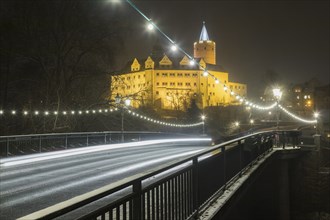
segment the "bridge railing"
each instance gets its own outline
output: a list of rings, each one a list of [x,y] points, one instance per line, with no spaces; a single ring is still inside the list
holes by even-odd
[[[123,133],[119,131],[110,131],[106,132],[90,132],[68,133],[40,134],[28,135],[0,136],[0,157],[4,157],[24,155],[36,153],[47,152],[82,147],[99,145],[106,144],[112,144],[124,142],[129,142],[162,138],[177,136],[180,136],[176,134],[157,132],[140,132],[128,131]]]
[[[144,219],[148,220],[161,219],[196,219],[200,213],[213,198],[214,194],[223,192],[233,181],[241,176],[247,168],[271,151],[274,146],[276,141],[284,141],[293,145],[296,143],[290,142],[299,133],[295,132],[261,132],[232,140],[206,149],[196,154],[168,164],[149,170],[148,172],[136,175],[116,183],[111,184],[89,193],[42,210],[25,217],[33,219],[46,219],[58,217],[68,219],[132,219],[137,220]]]

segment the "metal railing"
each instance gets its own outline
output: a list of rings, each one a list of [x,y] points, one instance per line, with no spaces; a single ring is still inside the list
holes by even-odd
[[[113,144],[122,142],[122,135],[125,142],[131,142],[136,141],[147,140],[177,136],[183,136],[183,135],[167,133],[155,132],[140,132],[128,131],[123,133],[119,131],[107,131],[105,132],[91,132],[69,133],[40,134],[28,135],[0,136],[0,157],[4,157],[24,155],[36,153],[47,152],[68,149],[106,144]]]
[[[241,137],[206,149],[194,155],[172,163],[158,167],[145,173],[136,175],[122,181],[102,187],[101,189],[79,196],[79,199],[68,200],[60,204],[32,214],[26,217],[37,219],[62,218],[71,219],[73,214],[75,219],[98,219],[103,220],[107,219],[154,220],[160,219],[164,220],[181,219],[196,219],[201,210],[205,208],[207,204],[214,194],[225,190],[228,185],[241,176],[244,171],[252,164],[264,156],[275,146],[277,140],[280,147],[289,144],[296,147],[296,139],[300,133],[295,131],[273,132],[262,132]],[[89,209],[91,203],[94,209]]]

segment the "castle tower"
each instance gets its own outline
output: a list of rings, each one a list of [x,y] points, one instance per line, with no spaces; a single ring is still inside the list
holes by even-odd
[[[209,37],[205,26],[205,22],[203,22],[203,25],[199,40],[199,41],[194,43],[194,58],[203,58],[206,63],[211,64],[216,64],[216,45],[214,41],[209,40]]]

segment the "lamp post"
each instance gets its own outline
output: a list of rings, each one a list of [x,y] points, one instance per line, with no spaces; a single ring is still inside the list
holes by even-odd
[[[124,100],[124,103],[122,97],[117,93],[116,97],[115,98],[115,102],[117,105],[121,110],[121,141],[124,142],[124,114],[125,110],[130,104],[130,100],[128,99]]]
[[[314,113],[314,117],[316,121],[316,126],[315,124],[316,128],[316,134],[320,133],[317,131],[319,130],[318,127],[318,120],[319,114],[320,113],[316,112]]]
[[[240,122],[239,121],[235,121],[234,124],[234,125],[238,130],[238,134],[242,133],[241,132],[240,126]]]
[[[254,120],[252,119],[250,119],[250,127],[252,130],[253,123],[254,125]]]
[[[279,128],[279,112],[280,114],[279,109],[279,102],[281,98],[282,94],[282,92],[279,88],[275,88],[274,90],[273,88],[273,94],[275,98],[277,106],[276,122],[276,130],[280,129]]]
[[[205,132],[205,122],[206,116],[205,115],[201,115],[202,123],[202,127],[203,125],[202,129],[202,133],[204,136]]]

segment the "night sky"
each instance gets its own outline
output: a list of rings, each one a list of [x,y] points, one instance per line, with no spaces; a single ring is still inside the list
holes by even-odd
[[[278,74],[281,81],[285,83],[302,83],[314,77],[318,78],[324,85],[329,83],[329,1],[251,1],[247,2],[243,1],[133,1],[139,9],[149,17],[167,34],[189,53],[193,54],[193,42],[198,40],[203,21],[205,21],[210,39],[217,43],[217,63],[223,66],[230,74],[230,80],[248,84],[248,92],[256,95],[264,89],[263,82],[267,71],[272,71]],[[123,13],[127,13],[135,27],[125,40],[126,50],[119,56],[124,58],[121,65],[134,57],[145,57],[149,55],[159,33],[149,33],[145,31],[145,20],[125,2],[114,6]],[[167,42],[163,40],[163,47],[168,47]]]

